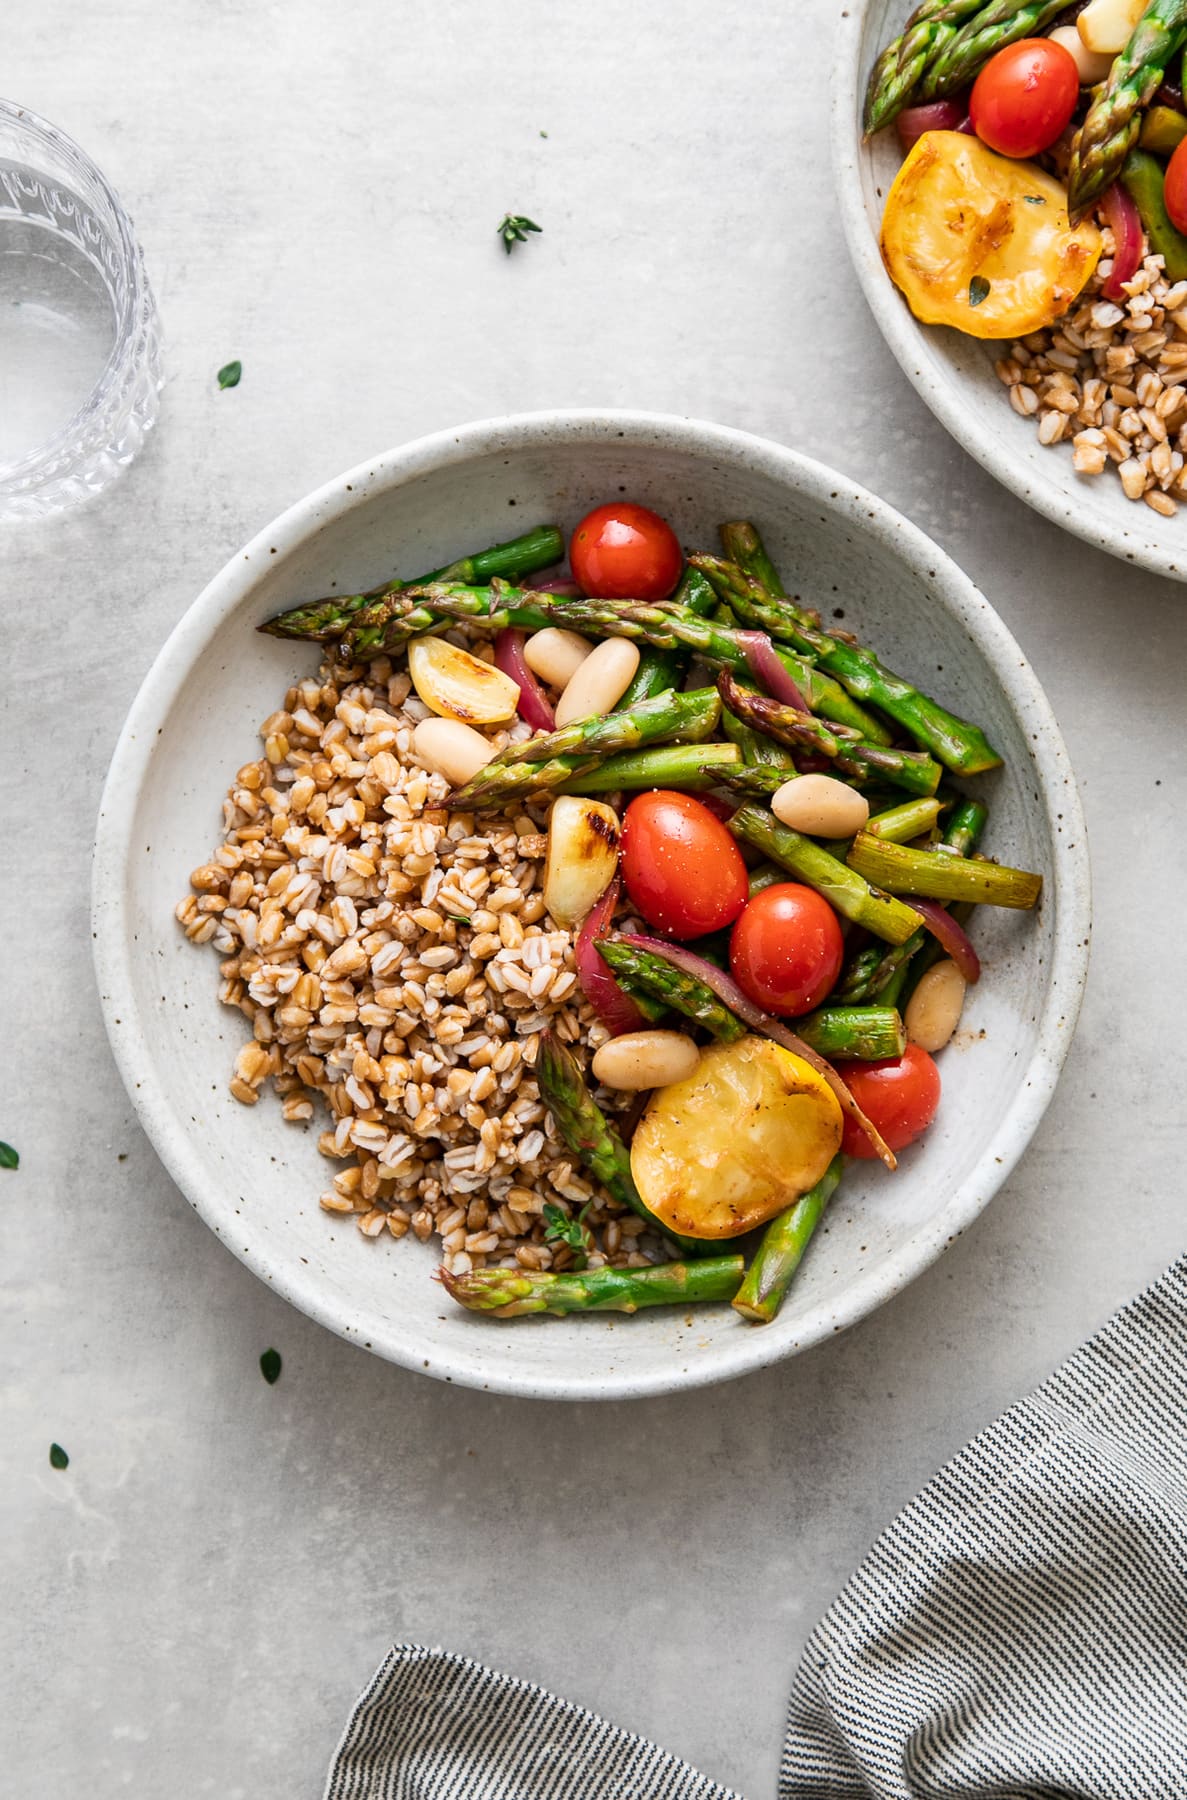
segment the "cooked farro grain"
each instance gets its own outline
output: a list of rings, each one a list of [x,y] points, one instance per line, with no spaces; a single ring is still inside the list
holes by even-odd
[[[540,890],[549,799],[480,816],[443,810],[447,782],[424,767],[413,749],[413,729],[428,712],[386,658],[363,671],[326,661],[316,676],[297,683],[260,727],[264,754],[238,771],[223,806],[223,840],[209,861],[196,869],[176,916],[192,942],[213,944],[222,958],[220,999],[246,1016],[253,1033],[236,1057],[229,1090],[244,1105],[254,1105],[270,1079],[286,1120],[303,1125],[322,1109],[321,1153],[342,1165],[320,1198],[326,1212],[354,1215],[364,1236],[440,1238],[443,1261],[456,1273],[497,1264],[559,1270],[571,1265],[572,1252],[545,1242],[544,1201],[570,1213],[585,1206],[598,1245],[590,1265],[638,1266],[664,1257],[660,1244],[577,1169],[560,1141],[531,1071],[542,1030],[597,1048],[607,1035],[578,989],[571,934],[548,917]],[[621,1097],[597,1090],[605,1110],[622,1105]],[[495,743],[529,733],[519,723]]]
[[[1144,502],[1163,516],[1173,516],[1187,491],[1187,282],[1168,283],[1160,256],[1149,255],[1126,288],[1128,298],[1124,306],[1105,299],[1101,291],[1112,270],[1113,236],[1102,227],[1105,254],[1073,309],[1056,324],[1013,344],[995,365],[1016,412],[1036,418],[1040,443],[1051,445],[1071,442],[1073,467],[1082,476],[1097,476],[1113,468],[1128,499]]]

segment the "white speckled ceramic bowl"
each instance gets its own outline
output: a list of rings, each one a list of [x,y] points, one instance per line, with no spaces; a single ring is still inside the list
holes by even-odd
[[[920,325],[885,271],[878,247],[884,197],[903,158],[893,129],[863,144],[860,120],[867,75],[878,52],[900,30],[912,0],[853,0],[839,20],[832,100],[832,153],[841,220],[856,274],[883,337],[911,383],[954,439],[1007,488],[1049,520],[1114,556],[1179,581],[1187,580],[1187,510],[1170,519],[1126,498],[1114,475],[1088,479],[1074,473],[1070,446],[1042,447],[1034,423],[1015,414],[992,366],[1001,349],[946,328]]]
[[[1029,1140],[1049,1099],[1074,1028],[1087,963],[1089,867],[1075,782],[1051,711],[1020,649],[968,579],[908,521],[840,476],[780,446],[715,426],[644,414],[579,412],[508,418],[437,435],[371,460],[294,506],[227,564],[178,625],[142,686],[112,761],[99,820],[94,889],[96,966],[108,1033],[131,1097],[158,1152],[191,1204],[234,1253],[302,1310],[358,1344],[416,1370],[490,1390],[555,1398],[631,1397],[724,1380],[814,1345],[863,1317],[923,1270],[987,1203]],[[986,910],[976,929],[988,972],[969,1002],[964,1039],[943,1056],[946,1097],[936,1126],[893,1178],[867,1164],[851,1168],[776,1323],[756,1329],[725,1307],[567,1320],[486,1321],[456,1309],[433,1280],[434,1253],[411,1240],[371,1242],[317,1205],[328,1175],[312,1129],[286,1125],[272,1096],[248,1111],[226,1089],[245,1021],[218,1004],[216,956],[187,944],[173,918],[174,905],[217,840],[226,780],[259,749],[255,730],[295,677],[316,667],[316,651],[256,634],[255,625],[284,606],[331,590],[354,591],[552,519],[569,528],[593,504],[624,491],[663,512],[685,542],[712,543],[719,520],[752,516],[795,589],[845,613],[900,668],[985,726],[1007,761],[985,784],[994,806],[988,849],[1046,874],[1044,903],[1035,917]]]

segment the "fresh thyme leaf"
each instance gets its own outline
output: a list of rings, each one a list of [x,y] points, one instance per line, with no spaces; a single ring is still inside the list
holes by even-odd
[[[52,1468],[59,1471],[64,1470],[68,1467],[70,1458],[67,1453],[57,1442],[51,1444],[49,1452],[49,1461]]]
[[[1024,198],[1026,203],[1034,205],[1046,205],[1046,197],[1039,195],[1026,195]]]
[[[546,1225],[545,1242],[567,1246],[580,1261],[578,1267],[584,1269],[587,1265],[589,1253],[594,1247],[593,1235],[585,1220],[588,1203],[575,1218],[568,1217],[562,1209],[553,1203],[546,1202],[543,1208],[543,1215]]]
[[[543,228],[524,216],[507,214],[496,229],[503,241],[505,250],[508,256],[516,243],[526,241],[527,233],[540,233]]]
[[[0,1168],[15,1169],[19,1167],[19,1153],[10,1145],[5,1142],[0,1141]]]
[[[968,300],[970,307],[975,307],[981,304],[990,293],[990,282],[985,278],[979,275],[973,277],[969,283]]]
[[[282,1367],[282,1360],[279,1352],[273,1348],[269,1348],[262,1353],[259,1360],[261,1373],[268,1384],[273,1385],[279,1378]]]
[[[217,378],[219,389],[223,390],[236,387],[239,383],[242,373],[242,363],[238,360],[234,360],[221,368],[218,372]]]

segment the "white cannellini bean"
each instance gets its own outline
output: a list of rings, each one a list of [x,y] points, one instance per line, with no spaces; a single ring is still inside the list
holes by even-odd
[[[810,774],[791,779],[776,791],[770,802],[772,811],[783,824],[808,835],[832,838],[849,837],[864,827],[869,817],[869,806],[865,798],[841,781],[823,774]]]
[[[1052,42],[1058,43],[1069,52],[1076,64],[1081,86],[1093,86],[1106,78],[1113,60],[1112,56],[1088,49],[1075,24],[1059,27],[1048,34]]]
[[[493,744],[482,733],[459,721],[433,716],[422,720],[414,727],[413,745],[417,755],[436,773],[443,775],[454,785],[461,785],[489,762],[495,753]]]
[[[637,645],[627,639],[611,638],[600,642],[583,661],[564,689],[555,709],[556,727],[560,728],[575,721],[608,713],[627,689],[638,667],[640,655]]]
[[[937,963],[922,976],[908,1002],[904,1016],[904,1025],[908,1041],[931,1053],[939,1051],[950,1041],[960,1020],[966,992],[965,979],[954,962],[946,959]]]
[[[618,1089],[635,1090],[662,1087],[687,1078],[694,1071],[700,1058],[699,1048],[691,1038],[679,1032],[657,1029],[627,1033],[611,1039],[599,1048],[592,1061],[592,1071],[597,1081],[606,1086]]]
[[[593,649],[592,643],[580,634],[563,628],[549,627],[536,632],[528,638],[524,646],[524,658],[529,668],[547,684],[562,689],[566,687]]]

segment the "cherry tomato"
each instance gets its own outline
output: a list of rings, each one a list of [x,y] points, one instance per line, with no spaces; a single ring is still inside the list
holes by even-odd
[[[1186,138],[1175,149],[1167,166],[1164,182],[1164,201],[1171,222],[1179,232],[1187,234],[1187,157],[1183,154]]]
[[[679,939],[693,939],[733,923],[747,902],[748,875],[736,842],[722,823],[694,797],[676,791],[658,790],[637,796],[626,809],[622,834],[622,875],[632,903],[651,925]]]
[[[939,1071],[931,1056],[917,1045],[909,1044],[901,1058],[876,1062],[838,1062],[837,1069],[858,1103],[893,1151],[906,1148],[933,1122],[940,1101],[941,1085]],[[845,1154],[864,1159],[873,1159],[877,1153],[854,1120],[845,1116],[842,1148]]]
[[[826,900],[814,890],[800,884],[785,883],[767,887],[750,900],[731,934],[730,961],[733,974],[747,996],[768,1011],[792,1018],[817,1006],[834,985],[843,961],[843,940],[837,916]]]
[[[593,510],[578,524],[570,540],[570,562],[574,580],[593,598],[635,598],[646,601],[664,600],[672,594],[680,579],[684,559],[674,532],[660,516],[637,504],[616,501]]]
[[[973,85],[968,110],[974,131],[987,146],[1011,158],[1028,159],[1051,147],[1069,124],[1080,94],[1079,74],[1074,58],[1063,45],[1044,38],[1023,39],[998,51],[986,64]]]

